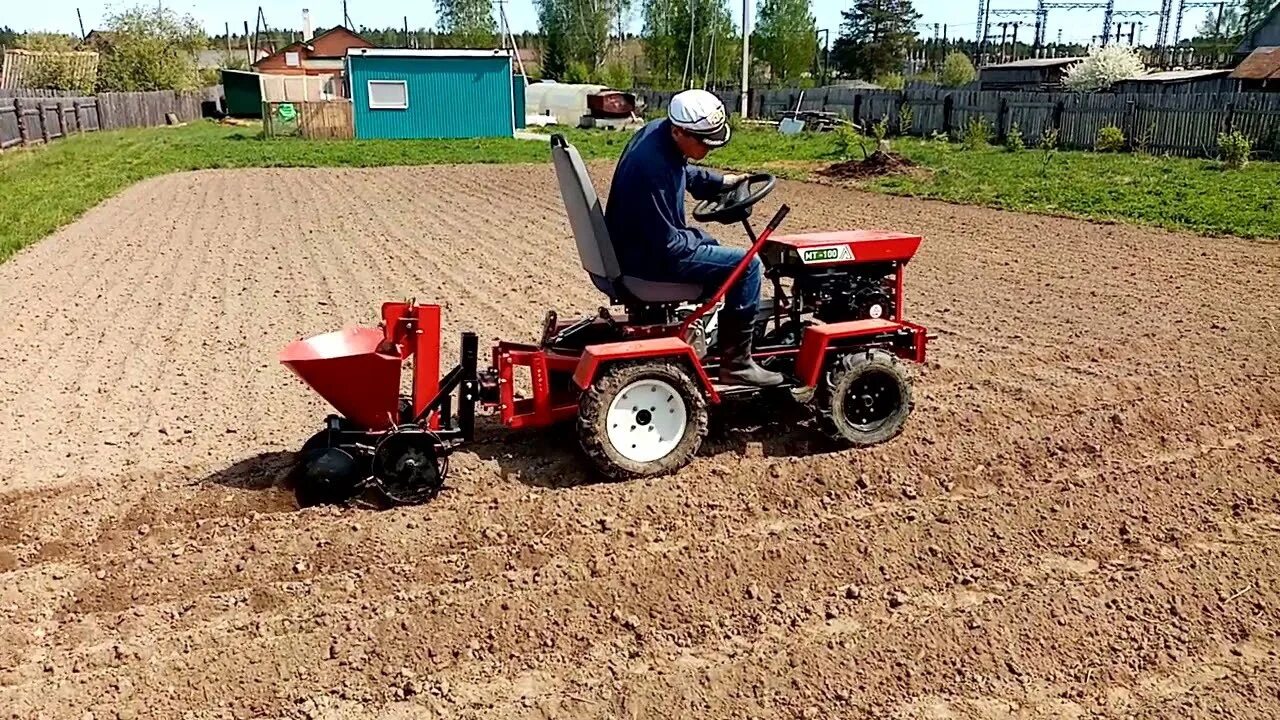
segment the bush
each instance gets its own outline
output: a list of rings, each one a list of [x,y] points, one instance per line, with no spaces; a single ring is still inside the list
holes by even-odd
[[[631,71],[625,64],[618,62],[610,62],[598,71],[597,76],[598,82],[613,89],[628,90],[634,87],[634,83]]]
[[[1025,149],[1025,144],[1022,133],[1017,123],[1013,123],[1010,128],[1006,136],[1005,145],[1005,149],[1011,152],[1019,152]]]
[[[1125,144],[1125,137],[1121,129],[1113,125],[1109,125],[1100,129],[1095,144],[1095,149],[1099,152],[1116,152],[1122,150]]]
[[[197,54],[208,46],[208,39],[198,21],[190,15],[180,16],[168,9],[137,6],[107,18],[106,24],[111,40],[101,57],[98,72],[98,90],[128,92],[162,90],[194,90],[201,82],[196,61]]]
[[[876,78],[874,82],[885,89],[892,90],[902,90],[905,86],[905,80],[903,74],[893,73],[889,73]]]
[[[588,83],[590,78],[590,74],[586,65],[579,61],[570,61],[566,66],[561,82],[571,84],[579,84]]]
[[[888,115],[886,114],[872,126],[872,133],[879,143],[883,143],[888,134],[889,123],[888,122]]]
[[[1218,144],[1225,167],[1233,169],[1243,168],[1247,163],[1251,152],[1251,141],[1237,129],[1227,133],[1220,133],[1218,137]]]
[[[948,87],[959,87],[974,81],[977,75],[973,64],[966,55],[960,52],[952,52],[947,55],[944,61],[941,73],[941,84]]]
[[[1090,92],[1107,88],[1119,80],[1142,75],[1145,71],[1145,65],[1135,49],[1115,44],[1099,48],[1091,48],[1088,56],[1068,69],[1064,77],[1064,83],[1069,89],[1079,92]]]
[[[974,150],[990,145],[992,130],[990,123],[984,116],[978,115],[970,118],[964,129],[961,141],[965,149]]]
[[[853,158],[852,150],[855,145],[861,146],[860,139],[852,123],[843,118],[835,127],[834,132],[834,140],[836,152],[839,159],[843,161]]]
[[[1038,144],[1041,154],[1041,160],[1042,164],[1041,171],[1042,176],[1046,173],[1053,157],[1058,147],[1059,133],[1058,129],[1054,127],[1048,127],[1043,131]]]
[[[904,102],[899,108],[898,121],[898,135],[908,135],[914,126],[914,112],[910,105]]]

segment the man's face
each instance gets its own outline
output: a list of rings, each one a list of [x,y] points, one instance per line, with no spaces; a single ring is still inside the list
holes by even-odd
[[[684,155],[689,158],[695,160],[699,160],[705,157],[711,148],[700,140],[695,136],[681,128],[673,126],[672,131],[674,140],[677,146]]]

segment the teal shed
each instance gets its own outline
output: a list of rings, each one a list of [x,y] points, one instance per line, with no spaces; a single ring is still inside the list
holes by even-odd
[[[507,50],[427,50],[368,48],[351,48],[346,59],[346,71],[353,110],[354,136],[361,139],[386,138],[468,138],[513,136],[517,125],[517,103],[511,56]]]

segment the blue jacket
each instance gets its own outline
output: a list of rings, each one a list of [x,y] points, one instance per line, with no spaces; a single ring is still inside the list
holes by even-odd
[[[629,141],[616,167],[605,210],[606,225],[623,274],[649,280],[666,280],[675,276],[675,261],[692,253],[700,245],[717,244],[714,238],[700,229],[688,227],[685,220],[684,194],[686,190],[696,199],[713,199],[723,188],[723,176],[715,171],[689,165],[672,138],[669,119],[651,121]]]

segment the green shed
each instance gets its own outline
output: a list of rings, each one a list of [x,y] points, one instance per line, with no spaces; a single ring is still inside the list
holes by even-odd
[[[221,69],[221,79],[224,90],[227,114],[233,117],[244,118],[260,118],[262,114],[262,99],[259,73],[226,69]]]
[[[356,138],[452,138],[511,137],[517,127],[515,89],[517,80],[512,73],[512,58],[508,50],[429,50],[366,48],[351,48],[346,59]]]

